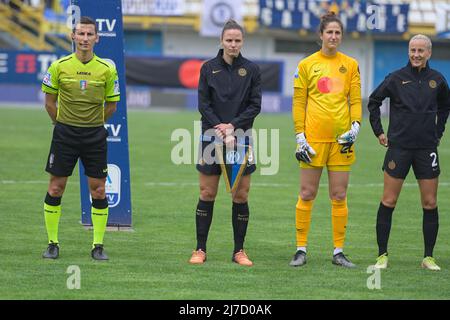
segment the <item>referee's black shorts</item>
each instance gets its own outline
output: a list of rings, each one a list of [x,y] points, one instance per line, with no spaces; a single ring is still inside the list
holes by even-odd
[[[107,175],[107,139],[108,133],[104,126],[96,127],[76,127],[60,123],[56,123],[53,132],[53,136],[47,163],[45,170],[55,176],[66,177],[71,176],[78,159],[80,158],[85,169],[85,175],[94,178],[105,178]]]
[[[196,169],[200,172],[206,175],[221,175],[222,171],[219,159],[216,158],[214,142],[200,141],[198,162],[196,165]],[[256,166],[254,160],[253,148],[251,151],[251,155],[250,155],[247,163],[242,175],[248,175],[252,173],[256,170]]]
[[[438,177],[440,173],[439,160],[437,149],[436,147],[424,149],[406,149],[395,147],[389,147],[386,153],[382,169],[388,174],[394,178],[405,179],[410,169],[412,166],[416,179],[433,179]]]

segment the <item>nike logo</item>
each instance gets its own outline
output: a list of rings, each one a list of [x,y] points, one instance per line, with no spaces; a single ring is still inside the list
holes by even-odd
[[[402,81],[402,85],[412,82],[413,81]]]
[[[213,70],[212,73],[214,74],[222,71],[223,70]]]
[[[319,72],[320,70],[319,68],[318,70],[314,70],[314,72]]]

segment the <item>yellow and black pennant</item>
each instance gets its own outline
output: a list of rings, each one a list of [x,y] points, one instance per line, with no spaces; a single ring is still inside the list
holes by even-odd
[[[249,156],[251,153],[251,146],[248,144],[234,144],[234,146],[230,146],[222,143],[216,143],[215,145],[216,155],[217,159],[220,163],[222,171],[226,185],[227,192],[234,192],[239,184],[240,179],[247,165]]]

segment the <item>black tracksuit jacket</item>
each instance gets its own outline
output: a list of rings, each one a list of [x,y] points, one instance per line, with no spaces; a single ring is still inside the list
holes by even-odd
[[[409,61],[407,66],[388,75],[385,79],[374,91],[369,98],[368,108],[370,113],[370,122],[374,133],[377,137],[384,132],[382,127],[379,108],[386,97],[390,98],[389,126],[387,135],[389,146],[408,149],[425,148],[432,148],[437,146],[443,134],[450,109],[450,96],[448,84],[442,74],[430,68],[428,62],[425,68],[418,72],[418,68],[414,68]]]
[[[255,117],[260,113],[261,107],[261,77],[258,65],[246,59],[240,54],[234,60],[232,65],[227,64],[223,59],[223,49],[221,49],[216,57],[203,64],[200,73],[198,92],[198,109],[202,116],[202,132],[213,127],[218,124],[223,123],[231,123],[237,129],[245,130],[252,128]]]

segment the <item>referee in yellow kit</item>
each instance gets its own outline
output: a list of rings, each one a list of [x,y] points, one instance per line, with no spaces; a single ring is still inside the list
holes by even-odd
[[[91,213],[94,232],[91,255],[94,260],[109,260],[103,248],[103,239],[106,227],[108,215],[108,202],[105,195],[105,183],[107,175],[107,139],[108,133],[104,126],[105,121],[115,112],[117,103],[120,99],[118,76],[115,67],[94,54],[94,46],[99,40],[95,21],[88,17],[81,17],[71,34],[72,39],[76,46],[75,53],[59,59],[52,64],[43,78],[42,89],[45,94],[45,107],[54,125],[53,136],[46,167],[46,171],[50,173],[50,181],[44,203],[44,211],[45,221],[48,237],[48,246],[43,255],[44,258],[55,259],[59,256],[58,227],[61,214],[61,201],[68,178],[72,173],[79,157],[84,166],[92,199],[92,208]]]

